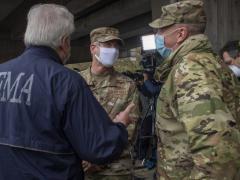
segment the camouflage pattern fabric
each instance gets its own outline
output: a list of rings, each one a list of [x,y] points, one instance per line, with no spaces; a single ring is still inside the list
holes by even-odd
[[[68,64],[64,66],[79,73],[81,71],[85,70],[90,66],[91,62],[81,62],[83,63],[80,63]]]
[[[112,119],[114,119],[117,114],[122,111],[132,102],[136,105],[133,111],[130,116],[135,119],[139,118],[139,109],[137,105],[139,104],[139,94],[134,82],[129,78],[114,70],[112,70],[112,72],[105,74],[97,75],[93,75],[91,72],[90,68],[86,69],[86,70],[79,72],[86,81],[93,93],[97,99],[104,108],[111,118]]]
[[[95,29],[90,32],[90,37],[91,43],[98,42],[105,42],[113,40],[117,40],[119,41],[121,45],[125,45],[124,44],[123,40],[119,37],[119,30],[115,28],[111,27],[100,27]]]
[[[211,46],[206,36],[201,34],[189,37],[177,50],[176,49],[164,63],[163,67],[166,68],[164,72],[158,71],[165,81],[158,99],[157,112],[156,128],[158,139],[158,151],[157,180],[198,180],[202,179],[213,180],[230,180],[237,179],[236,175],[240,166],[240,134],[239,130],[240,120],[240,109],[239,98],[240,88],[238,83],[234,76],[224,64],[213,54]]]
[[[117,176],[113,175],[109,176],[99,174],[93,175],[87,175],[87,180],[153,180],[154,172],[156,170],[152,169],[154,170],[150,170],[142,168],[134,171],[134,176],[130,175],[115,175]]]
[[[102,175],[99,174],[95,175],[88,175],[86,179],[89,180],[132,180],[131,176],[129,175],[123,175],[113,176],[115,175],[110,176]]]
[[[152,28],[162,28],[175,24],[182,24],[180,23],[187,24],[206,24],[206,16],[204,12],[203,5],[203,1],[201,0],[185,0],[179,2],[168,5],[162,7],[162,13],[161,17],[155,20],[149,24]]]
[[[90,68],[89,68],[81,72],[81,74],[86,81],[93,93],[96,98],[100,103],[113,120],[117,114],[122,111],[123,111],[132,101],[135,105],[134,109],[130,115],[133,119],[137,120],[140,114],[139,109],[139,94],[134,82],[129,78],[119,73],[113,69],[112,72],[106,74],[100,75],[92,75]],[[129,140],[129,149],[126,149],[119,160],[107,165],[103,170],[97,173],[92,176],[87,176],[87,179],[90,179],[104,175],[110,176],[114,176],[118,175],[123,176],[130,176],[130,172],[132,167],[132,161],[130,157],[130,149],[131,139],[135,130],[135,124],[133,124],[128,126]]]

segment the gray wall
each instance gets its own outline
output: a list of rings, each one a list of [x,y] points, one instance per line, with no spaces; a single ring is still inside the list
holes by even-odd
[[[204,0],[205,6],[205,10],[207,15],[208,21],[206,32],[213,45],[214,50],[217,51],[228,41],[231,40],[235,40],[240,39],[240,0]],[[160,16],[161,11],[160,10],[161,5],[169,4],[170,3],[178,1],[176,0],[151,0],[152,8],[152,18],[155,19]]]
[[[205,7],[208,19],[208,21],[206,33],[209,37],[213,45],[215,50],[219,50],[227,41],[232,40],[240,40],[240,0],[205,0]]]

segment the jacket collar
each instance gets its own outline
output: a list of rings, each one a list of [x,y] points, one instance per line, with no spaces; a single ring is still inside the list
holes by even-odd
[[[213,53],[212,47],[206,35],[202,34],[197,34],[199,35],[195,35],[191,36],[182,43],[170,56],[170,57],[163,61],[163,62],[157,70],[159,73],[157,79],[164,82],[167,78],[173,66],[174,66],[182,60],[184,56],[191,52],[208,52]]]
[[[94,75],[91,71],[91,67],[90,67],[83,71],[83,72],[85,80],[86,81],[88,85],[92,86],[96,86],[94,85],[101,83],[101,87],[110,86],[112,83],[113,77],[115,77],[116,72],[114,68],[113,67],[112,71],[99,75]]]
[[[29,54],[36,54],[41,57],[43,58],[47,58],[56,62],[63,65],[63,64],[59,56],[55,50],[49,47],[45,46],[30,46],[26,47],[24,54],[26,53]]]

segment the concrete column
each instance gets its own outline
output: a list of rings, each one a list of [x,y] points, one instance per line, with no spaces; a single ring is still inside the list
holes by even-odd
[[[172,3],[170,2],[174,0],[151,0],[152,15],[152,19],[154,20],[160,17],[161,13],[161,7],[163,6]]]
[[[240,38],[240,2],[239,0],[208,0],[204,0],[205,4],[206,14],[207,12],[208,21],[206,33],[209,37],[212,43],[215,50],[218,51],[227,41],[232,40],[239,40]]]

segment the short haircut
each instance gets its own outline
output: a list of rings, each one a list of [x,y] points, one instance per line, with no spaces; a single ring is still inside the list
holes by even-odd
[[[70,36],[74,30],[74,16],[63,6],[55,4],[40,4],[33,6],[30,10],[27,19],[28,21],[27,26],[24,38],[24,42],[26,46],[33,45],[37,45],[48,46],[54,48],[54,49],[60,46],[61,42],[61,38],[64,36]]]
[[[231,41],[227,42],[219,52],[220,57],[223,59],[223,54],[224,52],[228,52],[231,57],[235,59],[239,54],[240,52],[240,45],[238,40],[233,40],[235,41]]]

